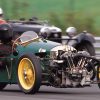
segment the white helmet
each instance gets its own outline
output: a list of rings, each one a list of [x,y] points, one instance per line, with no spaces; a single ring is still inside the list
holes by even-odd
[[[1,7],[0,9],[0,15],[4,14],[3,13],[3,11]]]
[[[43,37],[43,38],[47,38],[48,37],[50,33],[50,29],[48,27],[45,27],[41,28],[39,35]]]
[[[69,27],[66,29],[66,34],[67,32],[68,36],[72,37],[75,36],[75,35],[77,31],[75,27]]]
[[[43,33],[48,32],[46,33],[50,32],[50,29],[47,27],[43,27],[42,29],[41,27],[40,33]]]

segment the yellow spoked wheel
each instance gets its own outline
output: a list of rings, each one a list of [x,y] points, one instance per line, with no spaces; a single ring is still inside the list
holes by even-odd
[[[34,66],[31,61],[27,58],[24,58],[20,61],[18,71],[19,80],[23,87],[24,88],[27,90],[31,88],[32,88],[33,84],[34,86],[35,80],[35,71]]]
[[[97,69],[97,76],[98,86],[100,89],[100,66],[98,66]]]
[[[41,69],[38,61],[36,57],[34,55],[34,57],[31,55],[25,55],[21,57],[19,61],[18,68],[18,78],[19,84],[23,92],[28,93],[33,93],[37,92],[40,86],[41,80]]]

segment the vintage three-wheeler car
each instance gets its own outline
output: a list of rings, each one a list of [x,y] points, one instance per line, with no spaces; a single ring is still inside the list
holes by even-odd
[[[99,60],[94,57],[89,55],[90,54],[85,51],[78,51],[74,48],[73,47],[54,42],[40,38],[38,36],[35,32],[31,31],[25,32],[14,40],[12,40],[13,34],[11,31],[10,27],[6,25],[1,25],[0,28],[0,38],[1,42],[0,47],[0,90],[4,90],[2,89],[5,88],[7,84],[18,84],[20,88],[23,92],[27,94],[31,93],[35,94],[34,93],[38,92],[39,89],[41,85],[52,86],[52,87],[61,88],[73,88],[89,86],[93,83],[97,83],[100,88],[100,64]]]

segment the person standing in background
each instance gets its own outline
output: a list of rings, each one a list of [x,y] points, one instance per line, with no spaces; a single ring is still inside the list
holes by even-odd
[[[3,14],[3,11],[1,7],[0,9],[0,24],[8,23],[4,20]]]

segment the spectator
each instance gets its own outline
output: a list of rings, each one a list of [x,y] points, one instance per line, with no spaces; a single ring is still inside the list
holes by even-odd
[[[0,24],[3,24],[7,22],[3,19],[3,11],[1,7],[0,9]]]

